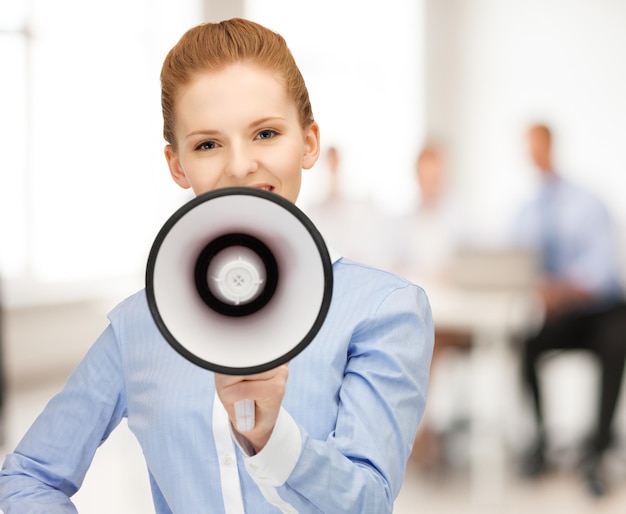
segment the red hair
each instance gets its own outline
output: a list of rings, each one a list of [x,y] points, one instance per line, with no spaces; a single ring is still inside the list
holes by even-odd
[[[287,93],[297,107],[301,126],[306,129],[314,119],[307,89],[303,78],[283,37],[276,33],[254,22],[238,18],[214,23],[205,23],[192,28],[186,32],[168,54],[163,64],[161,72],[161,101],[164,126],[163,131],[164,138],[176,149],[176,142],[174,132],[174,117],[177,95],[180,89],[191,82],[195,74],[206,71],[216,71],[235,63],[248,62],[279,75],[284,81]]]

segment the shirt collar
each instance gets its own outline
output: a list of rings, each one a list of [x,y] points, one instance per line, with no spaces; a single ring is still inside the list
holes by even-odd
[[[330,257],[332,265],[333,264],[342,258],[342,254],[334,248],[327,246]]]

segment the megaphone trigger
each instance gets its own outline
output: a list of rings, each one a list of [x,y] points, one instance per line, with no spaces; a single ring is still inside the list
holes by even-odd
[[[248,399],[238,401],[234,404],[236,420],[236,427],[239,432],[244,433],[253,430],[255,425],[255,401]]]

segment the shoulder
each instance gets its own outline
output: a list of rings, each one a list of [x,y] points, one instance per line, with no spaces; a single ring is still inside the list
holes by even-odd
[[[560,191],[563,207],[572,211],[572,215],[576,214],[582,219],[595,219],[599,218],[606,219],[609,217],[609,211],[607,206],[599,194],[589,188],[570,180],[561,180]]]
[[[354,287],[377,285],[377,287],[391,288],[404,287],[419,287],[407,279],[389,271],[342,257],[333,264],[333,273],[335,280],[344,281],[350,281]]]
[[[157,330],[148,305],[145,290],[143,289],[121,301],[109,312],[108,317],[112,327],[119,336],[129,335],[132,331],[136,336],[138,332],[147,333]]]
[[[400,297],[411,297],[419,304],[428,304],[426,294],[421,287],[405,278],[389,271],[350,260],[345,258],[341,258],[333,264],[334,286],[334,299],[360,305],[373,307],[391,298]]]
[[[599,204],[603,203],[599,196],[591,189],[571,179],[559,179],[558,186],[560,194],[573,199],[577,199],[580,201],[586,201],[590,203]]]
[[[149,310],[145,290],[141,288],[141,290],[124,299],[113,308],[109,313],[109,318],[113,320],[119,320],[127,316],[138,316],[149,315]]]

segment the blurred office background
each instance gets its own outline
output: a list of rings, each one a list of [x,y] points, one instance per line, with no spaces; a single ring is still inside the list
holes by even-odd
[[[393,220],[411,211],[421,195],[414,176],[415,157],[425,142],[433,138],[445,148],[451,188],[471,212],[475,240],[487,246],[499,245],[514,209],[536,186],[524,142],[525,127],[539,119],[554,127],[558,168],[605,199],[621,228],[626,221],[626,205],[622,200],[626,167],[626,60],[626,3],[616,0],[388,0],[294,2],[286,0],[112,0],[106,3],[81,0],[0,0],[0,138],[3,157],[0,172],[0,279],[2,307],[2,354],[5,401],[3,454],[11,450],[50,395],[54,393],[106,323],[106,314],[120,299],[142,287],[145,263],[152,240],[167,217],[189,196],[172,182],[164,159],[158,76],[164,55],[186,29],[202,21],[243,15],[283,33],[306,79],[325,149],[334,145],[341,153],[341,186],[347,202],[365,207],[366,217],[347,218],[364,238],[378,218]],[[515,456],[530,429],[517,381],[515,352],[503,340],[496,359],[486,351],[480,374],[496,379],[476,386],[498,388],[491,397],[495,409],[480,412],[485,426],[503,440],[495,453],[492,445],[481,462],[480,436],[469,430],[458,436],[448,450],[456,455],[452,468],[427,474],[411,464],[397,512],[615,512],[626,497],[626,452],[619,444],[611,456],[614,485],[602,500],[591,499],[567,464],[562,472],[532,484],[516,478]],[[77,500],[82,512],[150,512],[149,492],[141,455],[123,426],[101,450]],[[582,355],[554,362],[548,390],[556,392],[549,426],[562,433],[563,447],[583,436],[590,422],[597,368]],[[322,201],[329,184],[324,156],[314,169],[306,172],[300,206],[307,211]],[[387,238],[374,238],[358,257],[386,265]],[[448,368],[460,377],[474,374],[471,355]],[[626,401],[621,401],[615,422],[619,436],[626,439]],[[454,395],[465,388],[470,378],[460,379]],[[489,363],[497,365],[500,375],[490,375]],[[471,424],[475,410],[462,411]]]

